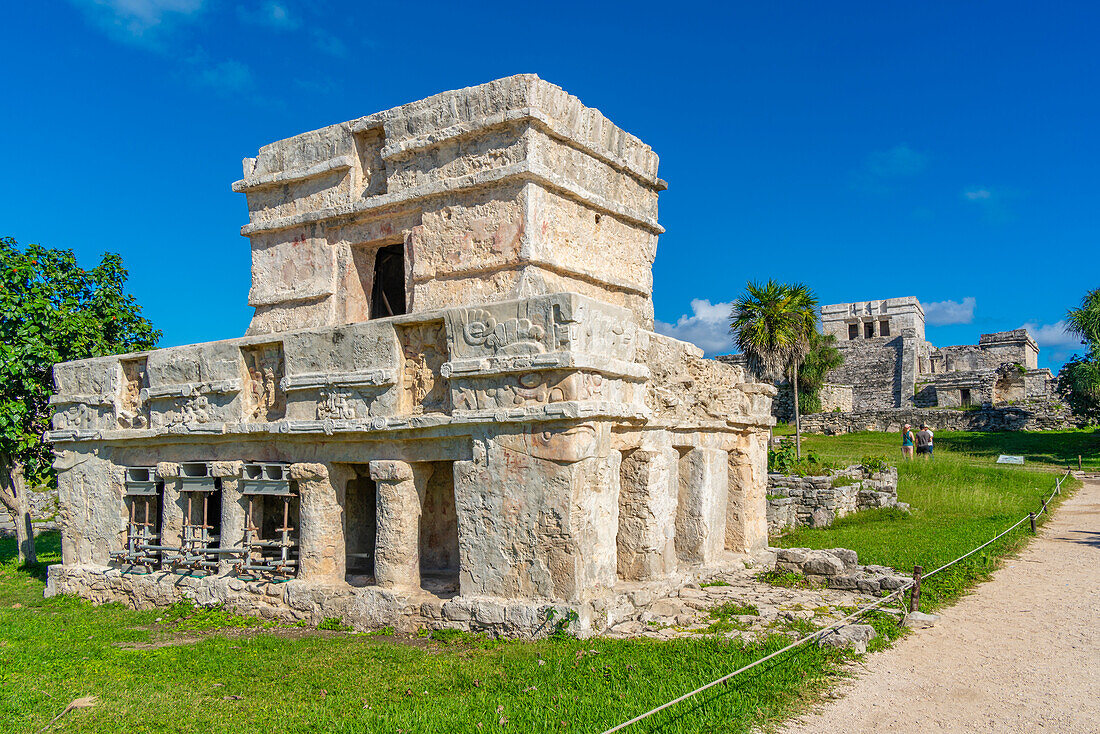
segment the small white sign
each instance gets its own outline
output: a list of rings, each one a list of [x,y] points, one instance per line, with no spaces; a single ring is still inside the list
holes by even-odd
[[[1022,465],[1026,462],[1023,456],[1001,455],[998,458],[996,463],[1001,464],[1013,464]]]

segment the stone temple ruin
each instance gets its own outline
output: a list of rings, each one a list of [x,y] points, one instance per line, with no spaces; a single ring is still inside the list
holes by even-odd
[[[957,430],[1029,430],[1071,427],[1073,420],[1069,410],[1058,394],[1056,377],[1047,368],[1037,368],[1039,348],[1025,328],[981,335],[977,345],[937,347],[926,341],[924,310],[916,297],[825,305],[820,309],[823,333],[834,335],[845,362],[829,374],[820,395],[823,412],[802,417],[804,430],[829,433],[865,430],[897,431],[905,421],[917,425],[927,420],[934,428]],[[793,404],[789,385],[783,383],[773,404],[773,415],[784,421],[793,420]],[[739,355],[718,358],[730,364],[745,365]]]
[[[651,271],[657,244],[658,159],[650,148],[559,88],[528,74],[458,90],[270,144],[244,163],[244,178],[233,185],[248,201],[254,317],[245,337],[56,365],[53,430],[60,493],[63,563],[50,567],[48,591],[145,607],[170,603],[183,595],[276,619],[319,621],[334,616],[357,626],[448,626],[510,634],[539,634],[551,618],[573,609],[581,634],[602,630],[633,613],[633,601],[742,562],[766,548],[766,449],[774,387],[747,381],[743,369],[704,359],[696,347],[652,332]]]

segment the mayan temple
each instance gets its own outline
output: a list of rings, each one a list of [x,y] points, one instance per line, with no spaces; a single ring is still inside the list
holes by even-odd
[[[657,154],[569,93],[532,75],[520,75],[439,95],[269,144],[244,162],[243,178],[231,187],[246,197],[252,258],[251,325],[241,338],[56,365],[53,429],[61,502],[63,563],[50,567],[48,591],[145,607],[169,604],[183,596],[282,621],[340,618],[357,627],[453,627],[513,635],[542,635],[551,619],[575,610],[581,634],[598,632],[631,614],[639,599],[745,562],[766,548],[766,449],[775,387],[748,381],[742,368],[709,360],[694,346],[653,332],[652,271],[659,236]]]

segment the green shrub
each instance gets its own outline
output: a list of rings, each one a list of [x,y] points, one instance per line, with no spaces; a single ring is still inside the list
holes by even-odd
[[[887,471],[889,467],[885,458],[881,457],[865,456],[861,460],[861,466],[864,472],[872,474],[881,473]]]
[[[342,619],[335,617],[328,618],[324,618],[317,628],[321,630],[338,631],[349,631],[353,629],[351,626],[348,626],[343,623]]]

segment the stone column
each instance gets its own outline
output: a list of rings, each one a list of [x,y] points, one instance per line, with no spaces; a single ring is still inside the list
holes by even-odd
[[[221,493],[221,526],[219,544],[220,548],[243,548],[244,532],[246,520],[246,507],[240,489],[240,481],[243,470],[243,461],[214,461],[211,466],[211,476],[220,479]],[[219,559],[218,573],[223,575],[229,573],[238,562],[242,560],[243,556],[221,555]]]
[[[160,545],[178,548],[182,542],[184,519],[184,511],[181,500],[180,464],[172,462],[159,462],[156,466],[156,477],[163,482],[163,490],[161,506],[161,531]]]
[[[728,481],[729,491],[726,514],[725,546],[727,550],[739,553],[754,553],[762,550],[768,546],[766,493],[767,487],[767,433],[760,429],[755,433],[747,434],[740,437],[738,446],[729,452]]]
[[[719,448],[695,447],[681,455],[679,462],[679,499],[676,517],[676,552],[681,563],[689,565],[707,565],[717,562],[725,544],[728,483],[727,452]]]
[[[419,545],[420,523],[424,486],[431,473],[430,466],[389,460],[370,462],[370,474],[377,486],[377,526],[375,560],[375,581],[380,587],[408,590],[420,589],[420,562]]]
[[[680,454],[668,445],[649,449],[640,448],[624,454],[620,474],[621,478],[617,548],[617,574],[623,580],[646,580],[664,576],[674,572],[676,564],[675,539],[675,522],[678,492],[677,464]]]
[[[312,463],[295,463],[290,466],[290,478],[297,482],[300,497],[299,514],[300,521],[299,579],[315,583],[343,583],[345,579],[345,561],[343,539],[343,523],[340,493],[330,480],[328,469],[325,465]]]

